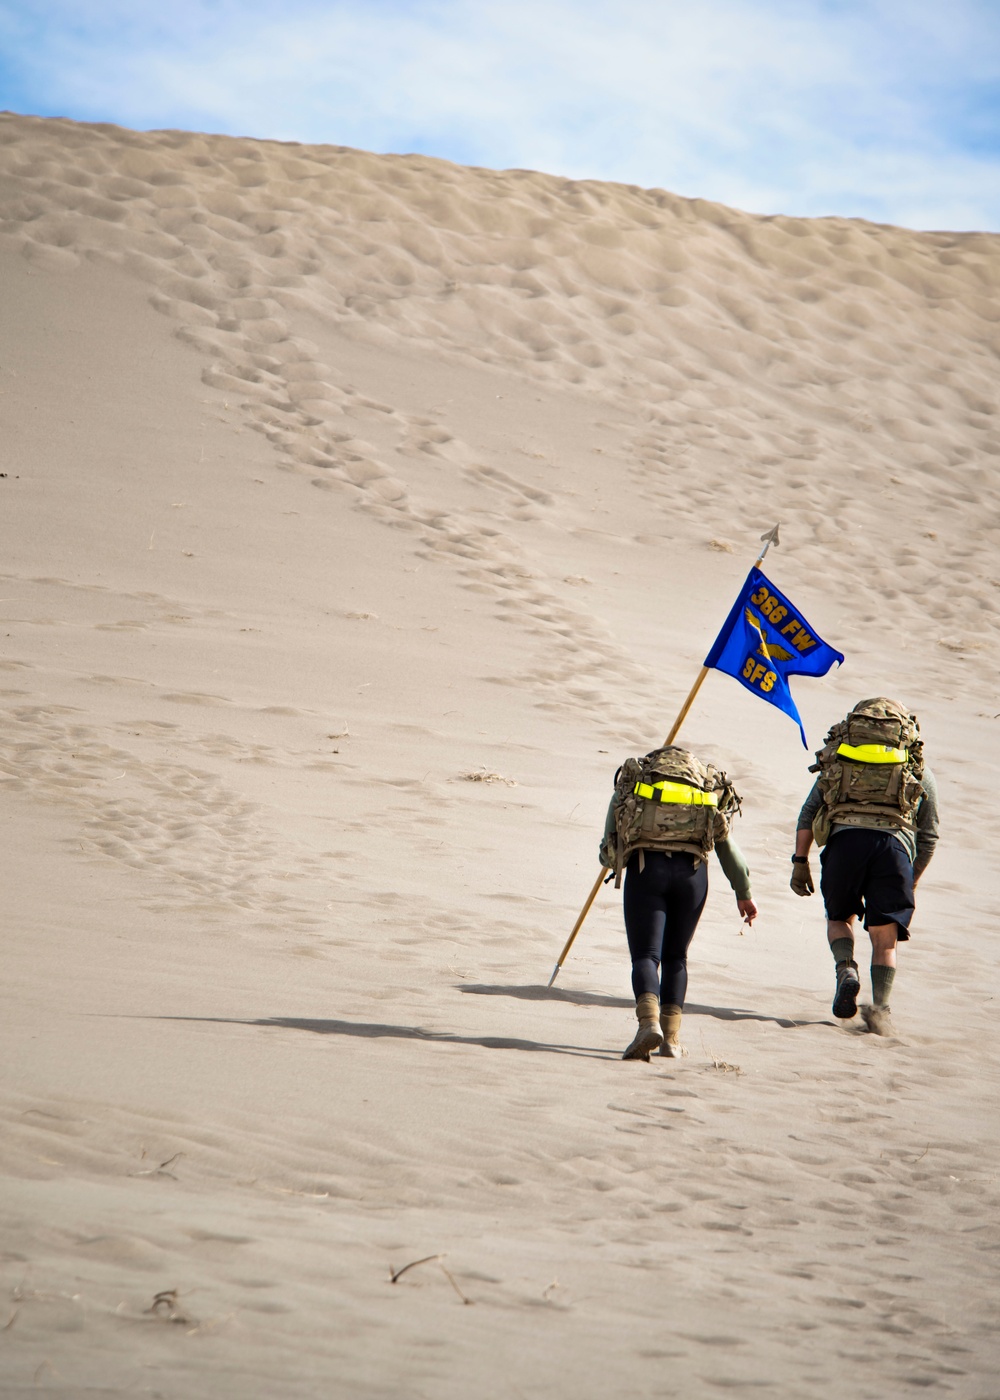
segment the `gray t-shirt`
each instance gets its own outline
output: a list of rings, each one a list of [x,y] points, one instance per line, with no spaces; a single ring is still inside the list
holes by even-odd
[[[917,807],[915,817],[915,832],[888,827],[873,818],[870,823],[863,820],[849,825],[840,823],[833,825],[831,835],[859,827],[868,829],[889,830],[904,846],[914,866],[914,875],[918,877],[930,862],[939,837],[939,813],[936,781],[930,769],[924,768],[921,780],[924,790]],[[813,820],[822,805],[822,797],[817,783],[815,783],[799,813],[797,829],[812,829]]]

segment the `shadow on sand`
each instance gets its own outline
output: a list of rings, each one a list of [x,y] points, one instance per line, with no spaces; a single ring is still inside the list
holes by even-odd
[[[314,1019],[278,1016],[256,1019],[184,1016],[163,1016],[146,1019],[298,1030],[324,1035],[374,1039],[387,1038],[449,1044],[478,1046],[483,1048],[559,1054],[613,1061],[620,1057],[617,1050],[549,1043],[519,1038],[482,1036],[470,1036],[427,1030],[420,1027],[379,1023],[364,1023],[333,1019]]]
[[[520,985],[459,984],[458,990],[466,994],[488,996],[503,996],[532,1001],[561,1001],[584,1006],[596,1006],[631,1010],[635,1007],[632,999],[585,991],[534,984]],[[694,1003],[685,1003],[685,1015],[703,1015],[722,1020],[770,1022],[784,1028],[793,1028],[832,1024],[829,1018],[798,1020],[772,1016],[745,1009],[707,1006]]]

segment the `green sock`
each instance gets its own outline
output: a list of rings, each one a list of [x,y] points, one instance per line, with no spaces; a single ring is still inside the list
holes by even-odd
[[[839,938],[831,941],[830,947],[838,967],[843,962],[853,962],[854,950],[854,938]]]
[[[888,1005],[892,986],[895,974],[895,969],[891,967],[872,964],[871,969],[871,975],[873,994],[874,1005]]]

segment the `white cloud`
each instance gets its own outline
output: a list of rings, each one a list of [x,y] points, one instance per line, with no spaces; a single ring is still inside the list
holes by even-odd
[[[18,54],[34,109],[137,126],[174,125],[394,151],[416,149],[459,161],[657,185],[763,212],[842,213],[922,226],[1000,228],[1000,164],[996,108],[983,98],[1000,71],[1000,9],[990,0],[954,0],[946,7],[923,0],[538,0],[271,0],[179,0],[167,10],[131,0],[37,0],[33,8],[0,4],[3,47]]]

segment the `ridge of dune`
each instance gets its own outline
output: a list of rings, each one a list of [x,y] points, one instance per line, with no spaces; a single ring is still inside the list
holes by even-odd
[[[150,284],[153,306],[182,323],[178,334],[210,359],[204,382],[238,395],[261,431],[292,460],[353,486],[379,517],[422,530],[436,548],[489,556],[491,545],[474,529],[449,542],[447,523],[427,520],[398,466],[357,431],[356,417],[389,419],[409,451],[436,454],[469,469],[475,454],[447,423],[369,402],[345,386],[306,331],[317,320],[380,345],[449,353],[584,391],[638,412],[627,443],[631,462],[621,485],[655,507],[676,506],[754,520],[791,512],[818,571],[836,570],[847,542],[872,554],[866,581],[902,615],[929,608],[957,645],[995,644],[1000,615],[995,559],[1000,533],[995,467],[1000,448],[996,383],[1000,344],[1000,238],[984,234],[918,233],[854,220],[759,217],[657,191],[525,173],[462,169],[437,160],[172,132],[134,133],[113,127],[4,116],[2,228],[39,267],[73,267],[81,257],[111,259]],[[962,515],[962,530],[939,544],[934,525]]]
[[[8,868],[0,1042],[0,1395],[157,1395],[167,1400],[443,1400],[755,1393],[834,1400],[849,1381],[863,1400],[921,1391],[986,1400],[994,1385],[1000,1058],[993,1007],[998,703],[1000,236],[916,232],[842,219],[763,218],[653,190],[353,150],[0,115],[0,419],[4,422],[0,806]],[[781,519],[783,541],[766,566],[847,662],[795,691],[812,740],[860,694],[897,692],[917,709],[944,804],[944,830],[894,992],[899,1043],[835,1026],[821,908],[787,891],[789,832],[812,777],[789,720],[713,675],[683,734],[736,779],[760,920],[740,929],[720,870],[692,948],[685,1060],[626,1065],[618,1058],[634,1027],[619,901],[600,898],[556,987],[543,985],[589,885],[613,768],[663,737],[766,529]]]

